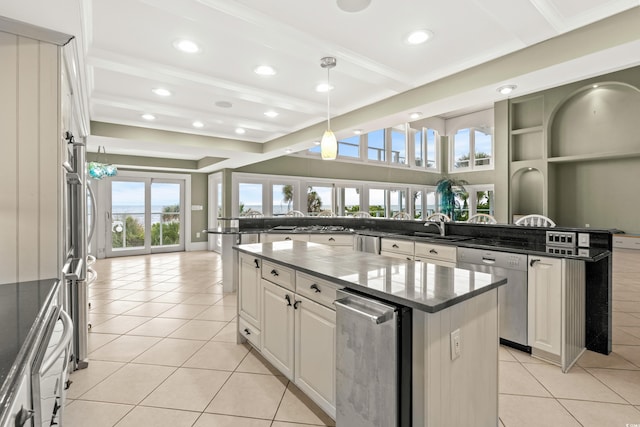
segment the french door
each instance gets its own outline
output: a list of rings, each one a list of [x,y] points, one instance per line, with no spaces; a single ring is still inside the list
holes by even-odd
[[[185,247],[184,206],[185,181],[180,179],[168,179],[133,177],[119,177],[110,181],[109,202],[109,209],[107,213],[107,257],[136,255],[162,252],[183,251]]]

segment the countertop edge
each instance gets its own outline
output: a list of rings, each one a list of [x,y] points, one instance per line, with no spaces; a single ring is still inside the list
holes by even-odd
[[[245,249],[241,246],[233,246],[233,250],[254,256],[261,259],[265,259],[293,269],[346,287],[347,288],[357,290],[368,295],[409,307],[428,313],[436,313],[445,309],[451,307],[476,296],[494,289],[507,283],[507,278],[502,278],[491,284],[446,301],[433,305],[428,305],[422,304],[414,300],[407,299],[393,294],[363,286],[328,275],[321,272],[309,269]],[[372,254],[370,256],[380,256]]]

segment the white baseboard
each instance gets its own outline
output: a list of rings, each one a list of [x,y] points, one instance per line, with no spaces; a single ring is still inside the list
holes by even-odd
[[[208,242],[191,242],[191,243],[187,245],[185,249],[187,252],[190,251],[204,251],[208,250]]]

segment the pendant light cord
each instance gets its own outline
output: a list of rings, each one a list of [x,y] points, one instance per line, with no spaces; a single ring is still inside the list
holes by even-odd
[[[328,130],[331,130],[330,119],[330,92],[331,88],[330,83],[330,68],[332,67],[327,67],[327,114]]]

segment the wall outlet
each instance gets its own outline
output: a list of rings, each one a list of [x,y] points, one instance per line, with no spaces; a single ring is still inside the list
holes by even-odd
[[[451,332],[451,360],[454,360],[460,357],[461,351],[461,344],[460,329],[456,329],[455,331]]]
[[[196,238],[200,238],[200,232],[196,232]]]
[[[590,237],[589,233],[578,233],[578,246],[581,247],[589,247],[590,243]]]

